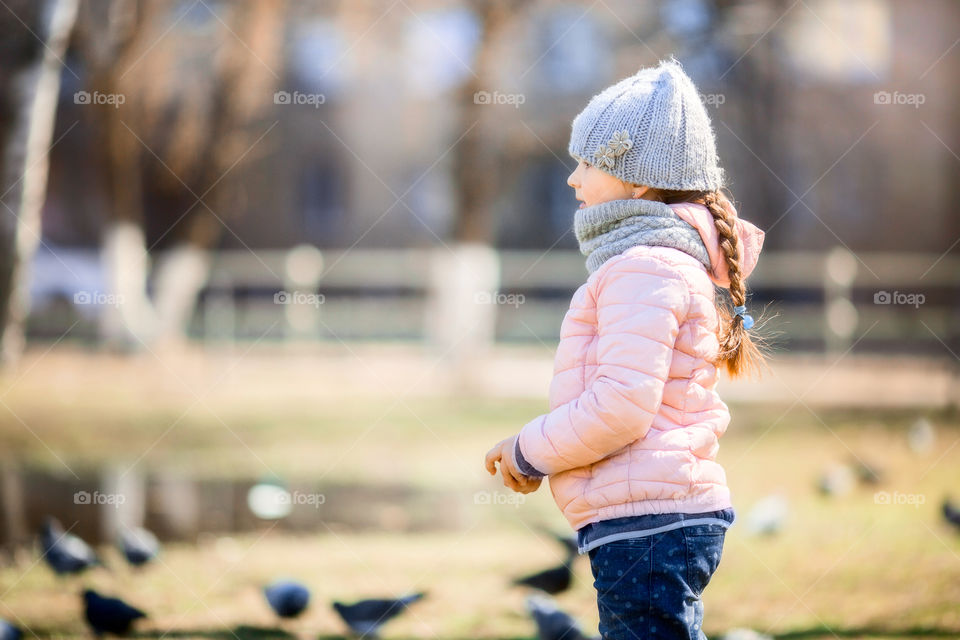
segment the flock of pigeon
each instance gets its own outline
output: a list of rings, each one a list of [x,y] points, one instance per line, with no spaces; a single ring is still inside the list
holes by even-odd
[[[40,532],[39,544],[42,557],[53,571],[60,576],[81,574],[91,568],[104,565],[97,553],[81,538],[65,530],[56,518],[48,517]],[[350,604],[334,601],[331,606],[354,635],[361,638],[376,638],[382,625],[402,613],[406,608],[425,597],[426,593],[414,593],[398,598],[365,599]],[[82,594],[84,616],[92,632],[98,636],[105,634],[124,635],[131,632],[137,620],[147,617],[147,613],[118,598],[105,596],[88,587]],[[587,640],[576,621],[560,609],[547,596],[530,596],[527,601],[529,611],[538,628],[539,640]],[[576,539],[551,534],[565,547],[565,561],[558,566],[514,580],[513,585],[529,587],[553,595],[566,591],[572,583],[572,564],[577,555]],[[262,588],[267,605],[281,618],[295,618],[307,610],[311,597],[309,588],[293,580],[278,580]],[[159,542],[152,533],[143,528],[123,529],[118,537],[119,548],[131,566],[141,567],[152,561],[160,552]],[[0,619],[0,640],[22,640],[23,631],[8,621]]]
[[[558,608],[550,597],[568,590],[573,582],[572,566],[578,554],[576,538],[549,533],[563,546],[564,560],[557,566],[513,580],[512,584],[544,593],[527,597],[527,608],[537,627],[539,640],[588,640],[574,618]],[[39,540],[42,557],[57,575],[76,575],[102,563],[93,549],[79,537],[64,530],[58,521],[51,516],[41,529]],[[383,625],[426,596],[424,592],[397,598],[366,599],[350,604],[333,601],[332,607],[353,634],[361,638],[375,638]],[[97,636],[107,633],[122,635],[129,633],[137,620],[148,617],[146,613],[118,598],[108,597],[88,588],[82,594],[85,620]],[[830,465],[819,478],[817,489],[825,496],[838,496],[850,491],[857,482],[869,485],[880,484],[883,473],[858,458],[849,465]],[[262,588],[265,600],[280,618],[295,618],[307,610],[311,597],[308,587],[291,580],[278,580]],[[746,515],[745,531],[753,535],[773,535],[780,531],[789,511],[785,496],[773,494],[757,502]],[[119,548],[130,565],[141,568],[159,555],[160,546],[156,537],[145,528],[122,529],[118,538]],[[921,418],[908,433],[909,446],[917,453],[931,448],[931,425]],[[942,517],[960,532],[960,508],[947,497],[942,504]],[[770,637],[747,629],[729,630],[724,640],[764,640]],[[0,640],[22,640],[22,630],[0,618]]]
[[[545,593],[527,597],[527,608],[537,627],[539,640],[588,640],[587,636],[573,617],[558,608],[551,597],[569,589],[573,581],[572,565],[577,556],[577,546],[575,538],[549,533],[563,546],[564,560],[559,565],[513,580],[512,584]],[[75,575],[103,564],[94,550],[80,538],[64,530],[56,519],[48,518],[40,533],[39,541],[43,559],[57,575]],[[426,593],[415,593],[399,598],[366,599],[350,604],[334,601],[332,607],[351,631],[360,638],[377,638],[380,627],[403,612],[406,608],[425,597]],[[118,598],[108,597],[88,588],[82,594],[85,619],[93,632],[98,636],[107,633],[122,635],[129,633],[137,620],[148,617],[146,613]],[[308,608],[311,596],[309,588],[293,580],[278,580],[264,587],[264,598],[271,608],[280,618],[296,618]],[[134,567],[141,567],[159,555],[160,546],[155,536],[144,528],[124,529],[119,536],[119,546],[126,560]],[[775,499],[765,499],[757,503],[748,515],[747,529],[753,534],[771,534],[777,531],[787,508]],[[0,640],[22,640],[22,630],[0,618]],[[943,504],[943,516],[949,522],[960,530],[960,509],[947,499]],[[745,629],[739,629],[726,633],[725,640],[761,640],[767,636]]]
[[[96,552],[81,538],[64,530],[59,522],[51,516],[43,525],[39,538],[42,557],[57,575],[76,575],[96,566],[104,566]],[[423,592],[396,599],[369,599],[350,604],[333,601],[333,607],[350,629],[360,637],[373,638],[384,623],[398,615],[409,605],[424,597]],[[91,630],[98,636],[108,633],[122,635],[129,633],[137,620],[148,617],[146,613],[118,598],[108,597],[88,588],[82,592],[84,616]],[[310,592],[305,586],[293,581],[280,580],[264,587],[264,596],[270,607],[282,618],[292,618],[302,614],[310,602]],[[157,557],[161,548],[156,537],[145,528],[122,530],[118,542],[124,557],[133,567],[141,567]],[[0,619],[0,640],[21,640],[23,631],[9,622]]]

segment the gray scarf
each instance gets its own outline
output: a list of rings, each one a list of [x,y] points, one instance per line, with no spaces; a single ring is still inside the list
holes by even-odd
[[[591,274],[610,258],[638,245],[670,247],[684,252],[699,260],[709,271],[711,267],[709,255],[698,231],[691,225],[679,218],[667,204],[657,201],[642,199],[619,199],[605,202],[576,210],[574,228],[583,255],[587,256],[586,267]]]

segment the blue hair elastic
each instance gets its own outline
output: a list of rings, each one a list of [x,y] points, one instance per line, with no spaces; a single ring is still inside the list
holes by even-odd
[[[754,320],[751,316],[746,314],[746,309],[745,305],[734,306],[735,316],[742,316],[743,329],[748,330],[752,328],[754,324]]]

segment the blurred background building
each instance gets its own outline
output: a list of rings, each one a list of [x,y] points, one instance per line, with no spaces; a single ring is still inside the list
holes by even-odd
[[[739,213],[766,232],[763,254],[748,282],[750,312],[769,347],[771,368],[762,379],[720,379],[718,390],[733,415],[719,453],[739,515],[707,600],[706,633],[749,626],[783,637],[827,638],[960,637],[957,475],[960,458],[960,1],[941,0],[0,0],[0,638],[5,618],[38,637],[87,637],[76,595],[82,581],[150,610],[142,637],[322,637],[343,626],[329,607],[314,605],[304,626],[280,629],[259,588],[281,575],[297,577],[322,598],[391,594],[422,585],[432,595],[390,630],[392,637],[521,638],[533,629],[508,579],[566,560],[544,527],[570,534],[546,487],[527,497],[507,492],[481,466],[487,449],[546,410],[556,342],[571,295],[588,277],[572,228],[577,203],[565,180],[576,165],[566,152],[572,119],[597,91],[673,54],[703,94]],[[48,515],[97,547],[112,569],[60,579],[34,550]],[[163,542],[162,558],[140,571],[103,543],[142,525]],[[583,564],[560,604],[595,624],[598,602]]]
[[[716,0],[557,2],[283,2],[50,0],[14,3],[1,19],[6,53],[3,75],[6,292],[18,286],[5,342],[8,355],[22,349],[21,327],[30,338],[94,340],[127,349],[162,340],[363,339],[419,341],[467,351],[499,341],[535,344],[556,339],[569,295],[586,276],[571,228],[575,201],[565,179],[575,165],[565,151],[571,119],[597,90],[673,52],[704,94],[740,214],[768,231],[763,260],[751,282],[754,307],[764,306],[783,353],[844,351],[947,356],[960,350],[957,332],[960,138],[955,32],[960,8],[955,2]],[[22,191],[49,161],[44,199],[21,202]],[[50,144],[22,153],[30,128]],[[922,295],[922,304],[898,304],[897,293]],[[54,94],[45,110],[35,105],[44,90]],[[13,272],[17,234],[22,270]]]

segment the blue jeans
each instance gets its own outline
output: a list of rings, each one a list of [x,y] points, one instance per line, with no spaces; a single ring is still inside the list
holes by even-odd
[[[603,640],[627,640],[676,639],[707,640],[702,630],[703,610],[701,595],[719,565],[726,531],[721,525],[704,524],[679,528],[643,537],[626,539],[603,544],[588,553],[598,595],[599,629]]]

